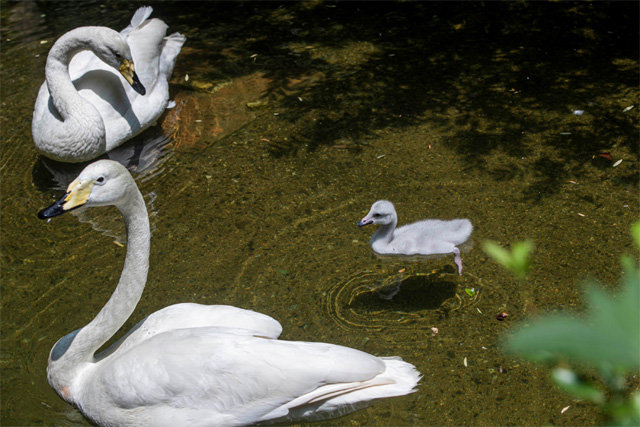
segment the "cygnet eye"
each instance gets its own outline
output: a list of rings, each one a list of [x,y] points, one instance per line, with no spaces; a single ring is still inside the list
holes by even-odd
[[[381,214],[377,213],[373,214],[374,219],[375,218],[378,218],[382,216]]]

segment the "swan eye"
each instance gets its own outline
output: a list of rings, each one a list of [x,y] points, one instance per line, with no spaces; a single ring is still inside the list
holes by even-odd
[[[98,177],[96,180],[96,182],[101,184],[104,183],[105,179],[105,178],[101,176],[102,177]]]
[[[374,216],[372,217],[377,218],[379,218],[383,215],[376,213],[372,215]]]

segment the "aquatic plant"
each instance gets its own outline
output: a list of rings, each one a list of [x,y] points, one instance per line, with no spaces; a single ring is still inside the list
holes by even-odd
[[[633,389],[628,380],[633,375],[640,375],[640,265],[628,254],[622,258],[623,277],[615,295],[606,291],[593,279],[585,284],[585,294],[588,304],[586,311],[581,315],[566,313],[546,314],[526,322],[505,337],[502,344],[505,351],[532,361],[552,365],[551,379],[562,390],[578,399],[589,401],[599,406],[605,415],[607,424],[620,425],[640,425],[640,391]],[[636,245],[640,250],[640,221],[632,226],[631,233]],[[597,380],[592,382],[585,379],[586,374],[596,373]],[[487,251],[492,258],[492,252]]]

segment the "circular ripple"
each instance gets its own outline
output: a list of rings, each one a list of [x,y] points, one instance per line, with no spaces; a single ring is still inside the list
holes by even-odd
[[[480,297],[479,286],[475,287],[471,295],[461,286],[459,277],[451,266],[446,266],[440,269],[435,269],[428,273],[403,268],[398,271],[391,271],[383,269],[376,271],[364,271],[355,274],[345,281],[335,285],[326,293],[323,304],[325,312],[342,328],[348,330],[360,329],[379,330],[391,326],[396,330],[413,329],[416,325],[431,326],[439,319],[456,311],[476,304]]]

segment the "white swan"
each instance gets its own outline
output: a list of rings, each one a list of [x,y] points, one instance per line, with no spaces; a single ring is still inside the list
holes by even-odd
[[[155,312],[142,321],[128,334],[102,353],[93,355],[123,324],[133,311],[142,294],[147,277],[150,242],[149,220],[142,196],[129,172],[119,162],[100,160],[87,166],[69,186],[64,197],[37,215],[41,218],[49,218],[81,206],[115,205],[124,217],[127,233],[127,250],[120,280],[109,301],[89,324],[61,338],[51,350],[47,369],[49,383],[62,398],[76,407],[95,424],[110,426],[144,425],[167,426],[243,425],[268,420],[320,419],[352,411],[374,399],[407,394],[413,391],[421,377],[414,366],[397,358],[376,357],[354,349],[324,343],[279,341],[281,326],[276,320],[262,314],[229,306],[206,306],[195,304],[177,304]]]
[[[80,162],[94,159],[136,135],[154,123],[169,103],[168,80],[172,72],[176,58],[185,40],[183,35],[175,33],[165,38],[167,25],[159,19],[147,19],[152,11],[152,7],[141,7],[133,16],[130,25],[119,33],[106,27],[80,27],[70,31],[59,38],[49,52],[45,70],[45,80],[38,93],[33,114],[32,133],[36,147],[41,154],[52,159],[65,162]]]
[[[425,255],[454,253],[459,275],[462,271],[462,260],[457,246],[465,242],[469,237],[473,229],[471,222],[467,219],[457,219],[446,221],[433,219],[420,221],[397,228],[397,215],[393,204],[386,200],[379,200],[372,205],[368,214],[357,223],[358,227],[370,224],[377,224],[381,225],[371,238],[370,244],[375,253],[386,255]]]

